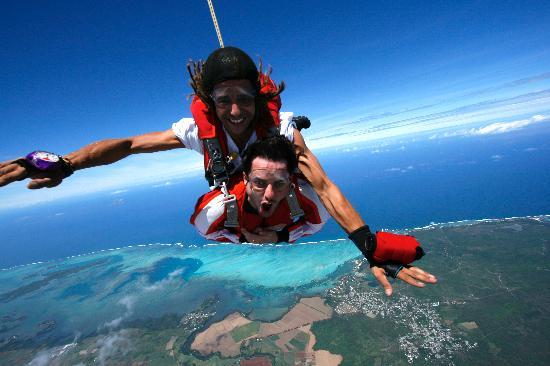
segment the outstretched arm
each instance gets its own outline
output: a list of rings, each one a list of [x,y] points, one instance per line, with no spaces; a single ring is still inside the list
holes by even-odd
[[[294,132],[294,144],[299,148],[299,167],[301,171],[311,184],[329,213],[338,223],[348,235],[349,234],[364,226],[364,222],[358,213],[336,185],[327,176],[315,155],[308,148],[300,132],[296,130]],[[438,280],[434,276],[417,267],[402,268],[397,275],[398,278],[411,285],[418,287],[424,287],[426,283],[434,283]],[[391,295],[393,290],[391,285],[387,279],[388,271],[383,267],[373,266],[371,269],[375,277],[384,288],[387,295]]]
[[[294,130],[294,144],[299,147],[299,168],[306,178],[309,181],[325,207],[329,213],[345,231],[348,234],[365,225],[364,222],[358,213],[336,185],[329,179],[318,160],[306,145],[303,137],[299,131]]]
[[[155,152],[185,147],[171,129],[161,132],[155,132],[127,138],[102,140],[88,145],[76,151],[70,153],[64,156],[71,164],[72,169],[78,170],[103,165],[111,164],[133,154]],[[63,175],[61,171],[36,172],[29,172],[25,166],[12,161],[0,163],[0,187],[16,181],[22,180],[26,178],[31,178],[27,188],[34,189],[49,187],[53,187],[59,185],[63,179]]]

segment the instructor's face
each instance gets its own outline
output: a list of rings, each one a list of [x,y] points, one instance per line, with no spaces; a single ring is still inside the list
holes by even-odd
[[[232,137],[239,136],[248,131],[255,116],[255,92],[249,80],[228,80],[223,82],[216,84],[212,93],[212,98],[214,102],[217,116]]]
[[[249,203],[257,212],[261,217],[266,218],[271,216],[276,210],[281,201],[286,198],[290,188],[290,177],[288,172],[286,163],[271,161],[257,156],[252,162],[250,174],[244,177],[244,182],[246,186],[247,199]]]

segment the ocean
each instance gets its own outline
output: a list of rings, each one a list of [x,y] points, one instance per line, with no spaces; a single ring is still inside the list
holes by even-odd
[[[383,229],[400,230],[428,225],[432,223],[474,219],[550,214],[550,128],[540,125],[509,133],[481,136],[441,137],[431,139],[428,135],[405,139],[351,146],[341,149],[321,151],[318,156],[331,179],[338,185],[373,230]],[[0,269],[37,262],[52,260],[106,249],[153,243],[180,243],[201,246],[208,243],[196,233],[188,221],[197,197],[208,189],[205,181],[197,176],[164,185],[133,188],[120,193],[106,192],[30,207],[0,212],[1,251]],[[347,237],[332,219],[321,232],[301,241],[319,241]]]

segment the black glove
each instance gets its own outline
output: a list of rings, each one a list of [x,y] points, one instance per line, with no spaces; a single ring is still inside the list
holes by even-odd
[[[300,131],[303,129],[306,129],[310,127],[311,125],[310,119],[305,116],[295,116],[297,117],[292,117],[292,121],[296,124],[296,128]]]
[[[368,260],[371,265],[374,261],[372,257],[376,247],[376,238],[374,234],[369,229],[368,225],[364,225],[364,226],[356,230],[349,234],[349,238],[356,246],[360,250],[364,257]]]
[[[371,264],[371,267],[375,265],[379,267],[383,268],[386,273],[386,275],[396,279],[399,273],[404,267],[408,267],[409,266],[404,266],[398,263],[388,262],[389,263],[381,264]]]

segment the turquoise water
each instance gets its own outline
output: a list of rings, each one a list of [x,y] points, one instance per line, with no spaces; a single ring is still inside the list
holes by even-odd
[[[117,326],[122,321],[160,316],[170,313],[182,314],[195,309],[206,299],[219,298],[217,311],[221,314],[237,310],[244,312],[254,311],[251,317],[274,318],[281,316],[295,299],[297,294],[318,293],[332,285],[332,275],[343,265],[359,254],[353,244],[344,240],[310,244],[260,246],[248,245],[218,244],[201,247],[185,247],[181,245],[144,245],[105,251],[44,263],[23,266],[0,272],[0,304],[5,318],[0,338],[16,333],[20,337],[36,337],[39,323],[54,320],[57,327],[43,336],[50,340],[54,337],[70,337],[76,334],[87,334]]]

